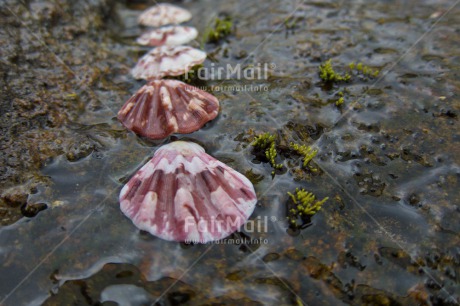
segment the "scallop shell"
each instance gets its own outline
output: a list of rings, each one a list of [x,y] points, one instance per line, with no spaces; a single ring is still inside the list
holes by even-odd
[[[156,151],[152,159],[135,174],[122,189],[120,195],[120,206],[123,213],[140,229],[148,232],[160,238],[170,241],[204,243],[221,239],[226,237],[240,228],[248,219],[254,210],[257,200],[253,185],[245,176],[207,154],[201,146],[190,142],[177,141],[161,147]]]
[[[176,76],[184,74],[194,66],[203,63],[206,58],[206,53],[200,50],[186,46],[161,46],[150,51],[141,58],[131,72],[136,79],[159,79],[168,76]]]
[[[122,123],[126,127],[139,135],[153,139],[161,139],[166,137],[173,133],[180,133],[184,134],[193,132],[201,128],[204,124],[213,119],[217,116],[219,109],[219,101],[212,95],[197,88],[176,80],[154,80],[140,88],[123,106],[118,113],[118,118]]]
[[[172,24],[179,24],[186,21],[191,20],[192,16],[190,12],[182,8],[170,4],[162,3],[150,8],[146,10],[139,16],[138,21],[139,24],[147,26],[158,27],[165,25]]]
[[[198,33],[196,29],[192,27],[180,26],[168,26],[163,28],[154,29],[144,33],[137,39],[137,43],[142,45],[157,46],[173,46],[185,44],[193,40],[197,37]]]

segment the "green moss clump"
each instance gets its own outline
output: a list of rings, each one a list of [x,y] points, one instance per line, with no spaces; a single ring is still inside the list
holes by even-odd
[[[267,148],[273,143],[275,142],[276,138],[276,136],[271,134],[268,132],[265,133],[260,135],[256,137],[252,143],[252,146],[256,147],[263,150]]]
[[[284,166],[281,164],[276,164],[275,160],[278,154],[277,155],[276,146],[276,136],[271,134],[268,132],[265,133],[260,135],[256,137],[254,141],[252,142],[252,146],[253,146],[261,150],[265,150],[265,156],[268,160],[271,166],[275,169],[280,169]],[[272,176],[275,172],[276,171],[272,171]]]
[[[350,80],[351,76],[347,73],[344,75],[337,73],[334,69],[332,65],[332,62],[333,61],[329,60],[319,66],[319,75],[322,80],[327,83],[332,83]]]
[[[380,72],[378,69],[372,69],[371,67],[367,66],[366,66],[360,62],[357,64],[354,63],[356,62],[353,62],[349,64],[349,67],[351,71],[355,71],[365,76],[371,77],[375,77],[374,78],[378,76]]]
[[[203,38],[204,38],[204,42],[217,42],[221,39],[229,35],[232,31],[233,27],[233,23],[230,17],[226,17],[222,19],[218,18],[217,18],[212,22],[210,26],[205,30]]]
[[[277,164],[275,161],[276,155],[277,157],[277,152],[275,146],[275,142],[273,142],[270,146],[265,152],[267,158],[274,169],[280,169],[284,166],[281,164]],[[274,174],[274,171],[272,171],[272,174]]]
[[[332,65],[332,61],[329,60],[319,66],[319,74],[321,79],[325,82],[331,82],[350,81],[351,77],[350,73],[345,73],[344,75],[337,73],[334,69]],[[351,62],[348,66],[350,70],[362,75],[369,77],[377,77],[380,72],[378,69],[374,69],[359,62],[356,64],[355,62]]]
[[[339,99],[335,102],[336,106],[339,106],[343,104],[344,102],[344,97],[339,97]]]
[[[291,209],[289,209],[288,215],[288,219],[291,225],[297,225],[297,221],[299,217],[301,218],[306,217],[310,217],[317,213],[321,209],[323,205],[328,199],[328,196],[322,200],[317,200],[314,194],[303,189],[296,188],[295,194],[287,192],[295,206]]]
[[[309,146],[303,145],[299,145],[291,142],[290,145],[291,148],[303,157],[303,166],[306,167],[310,168],[311,171],[316,171],[318,170],[310,165],[309,166],[310,161],[316,156],[318,151]]]
[[[78,95],[75,93],[70,93],[64,96],[66,100],[70,101],[74,101],[78,99]]]
[[[344,95],[343,91],[338,92],[337,94],[339,97],[339,99],[335,101],[336,106],[339,106],[343,104],[344,102]]]
[[[289,29],[294,29],[296,27],[297,21],[296,19],[290,17],[285,19],[284,24],[286,28],[286,29],[291,30]]]

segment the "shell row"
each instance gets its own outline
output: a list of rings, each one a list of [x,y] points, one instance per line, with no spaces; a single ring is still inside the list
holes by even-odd
[[[193,40],[197,37],[198,33],[196,29],[192,27],[182,26],[167,26],[162,28],[154,29],[150,30],[144,33],[137,39],[137,43],[142,45],[155,46],[172,46],[181,45],[189,42]]]
[[[193,67],[204,62],[206,58],[206,52],[186,46],[177,46],[173,47],[163,46],[151,50],[141,58],[131,72],[132,75],[137,79],[144,79],[149,80],[162,78],[166,76],[176,76],[181,75],[189,71]]]
[[[150,82],[139,89],[123,106],[118,114],[118,119],[130,130],[142,136],[152,139],[162,139],[173,133],[180,133],[185,134],[193,132],[201,128],[204,124],[213,119],[218,115],[219,107],[219,102],[214,96],[195,87],[191,86],[179,81],[170,79],[171,80],[155,80]]]
[[[204,243],[224,238],[239,229],[248,219],[254,210],[257,200],[253,185],[246,177],[207,154],[201,146],[190,142],[176,141],[158,149],[151,160],[140,169],[128,182],[120,192],[120,209],[137,227],[165,240]],[[219,114],[219,102],[216,97],[197,88],[176,80],[160,78],[184,74],[194,66],[202,63],[206,57],[206,53],[190,47],[180,45],[196,38],[198,32],[193,28],[174,25],[148,31],[138,38],[138,44],[158,46],[142,57],[132,71],[132,75],[138,79],[145,79],[149,82],[142,87],[123,105],[118,114],[118,118],[126,128],[140,135],[153,139],[162,139],[173,133],[190,133],[196,131]],[[160,4],[145,11],[139,18],[139,23],[148,26],[161,26],[169,24],[177,24],[191,19],[191,14],[186,10],[167,4]]]
[[[145,10],[139,17],[138,20],[139,24],[146,26],[159,27],[164,25],[173,24],[179,24],[188,21],[192,18],[192,14],[188,11],[182,8],[170,4],[162,3]]]
[[[122,211],[137,227],[165,240],[174,241],[191,241],[197,243],[204,243],[224,238],[239,229],[248,219],[254,210],[257,200],[253,186],[249,180],[243,175],[207,154],[201,146],[190,142],[177,141],[163,146],[155,152],[153,158],[138,171],[121,190],[120,197],[120,206]]]
[[[174,46],[187,43],[193,40],[197,37],[198,33],[196,29],[192,27],[180,26],[178,24],[185,22],[191,19],[192,15],[190,12],[182,8],[169,4],[162,3],[152,7],[146,10],[139,16],[138,21],[140,25],[155,27],[160,27],[148,31],[141,35],[137,41],[140,45],[157,46]],[[162,27],[162,26],[169,25],[171,26]]]
[[[158,46],[141,57],[130,73],[137,79],[144,79],[149,82],[140,89],[127,101],[118,114],[118,118],[126,128],[142,136],[154,139],[162,139],[173,133],[191,133],[201,128],[204,124],[217,116],[219,108],[219,102],[215,97],[197,88],[178,81],[159,79],[170,76],[178,76],[186,73],[193,67],[202,63],[206,58],[206,53],[193,47],[179,45],[197,36],[197,31],[190,27],[180,27],[176,25],[152,30],[138,38],[138,42]],[[142,25],[159,26],[178,23],[189,20],[192,16],[189,12],[181,8],[168,4],[159,4],[144,11],[139,17],[139,21]],[[181,34],[190,35],[184,38]]]

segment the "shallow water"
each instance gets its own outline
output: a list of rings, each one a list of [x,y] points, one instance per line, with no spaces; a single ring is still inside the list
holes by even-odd
[[[105,81],[117,88],[112,91],[90,87],[101,103],[100,107],[83,111],[70,129],[97,143],[96,147],[76,159],[64,154],[53,159],[41,170],[44,180],[30,200],[49,205],[47,209],[37,215],[0,228],[0,257],[3,264],[0,276],[0,297],[4,305],[42,304],[51,305],[73,304],[79,305],[116,302],[122,305],[145,305],[157,302],[161,305],[223,303],[227,304],[334,305],[442,304],[453,305],[460,303],[460,269],[459,134],[458,123],[460,84],[458,65],[460,56],[459,5],[448,11],[455,1],[349,1],[324,3],[303,1],[201,1],[180,3],[196,16],[188,23],[203,32],[208,22],[219,13],[231,15],[237,31],[218,45],[208,44],[204,47],[216,65],[269,63],[275,65],[268,80],[235,80],[207,81],[206,86],[264,85],[270,89],[265,92],[213,91],[221,102],[221,112],[218,118],[199,131],[154,142],[142,139],[124,129],[115,117],[120,105],[143,84],[116,72],[105,74]],[[255,186],[259,201],[252,218],[267,223],[267,232],[238,233],[233,236],[266,239],[263,243],[189,246],[164,241],[138,231],[119,210],[117,196],[126,180],[152,156],[156,148],[174,139],[188,139],[202,144],[208,153],[243,173],[250,171],[261,176]],[[314,161],[322,171],[313,176],[300,169],[300,159],[283,150],[279,160],[286,167],[274,176],[270,165],[256,159],[249,144],[251,133],[259,134],[266,131],[276,133],[283,149],[293,140],[313,146],[320,151]],[[129,68],[146,49],[132,43],[141,30],[134,21],[143,5],[114,4],[110,42],[100,48],[110,48],[112,55]],[[311,225],[295,234],[289,232],[286,217],[287,193],[298,187],[308,189],[320,198],[329,197],[322,210],[312,218]],[[323,86],[318,76],[318,65],[330,57],[338,70],[345,71],[347,63],[360,61],[382,71],[377,79],[355,78],[330,90]],[[347,88],[343,107],[329,102],[338,90]]]

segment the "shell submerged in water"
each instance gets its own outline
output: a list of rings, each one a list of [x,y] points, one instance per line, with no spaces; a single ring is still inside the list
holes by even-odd
[[[192,27],[180,26],[169,26],[155,29],[154,29],[144,33],[137,39],[137,43],[142,45],[155,46],[175,46],[184,44],[189,42],[193,40],[197,37],[198,33],[196,29]]]
[[[219,109],[219,102],[216,97],[206,92],[177,80],[154,80],[143,86],[123,105],[118,114],[118,118],[125,127],[142,136],[152,139],[161,139],[166,137],[173,133],[180,133],[184,134],[191,133],[201,128],[204,124],[213,119],[218,115]]]
[[[149,80],[162,78],[166,76],[179,76],[189,71],[192,67],[203,63],[206,58],[206,53],[200,50],[186,46],[161,46],[150,51],[141,58],[131,72],[136,79],[144,79]]]
[[[138,23],[145,26],[159,27],[164,25],[173,24],[179,24],[187,21],[192,18],[192,14],[188,11],[182,8],[170,4],[162,3],[145,10],[138,18]]]
[[[221,239],[226,237],[240,228],[248,219],[254,210],[257,200],[253,186],[249,180],[243,175],[207,154],[202,147],[194,143],[181,141],[177,141],[162,147],[156,151],[152,159],[137,172],[122,189],[120,195],[120,206],[122,211],[139,229],[147,231],[156,236],[169,241],[204,243]]]

